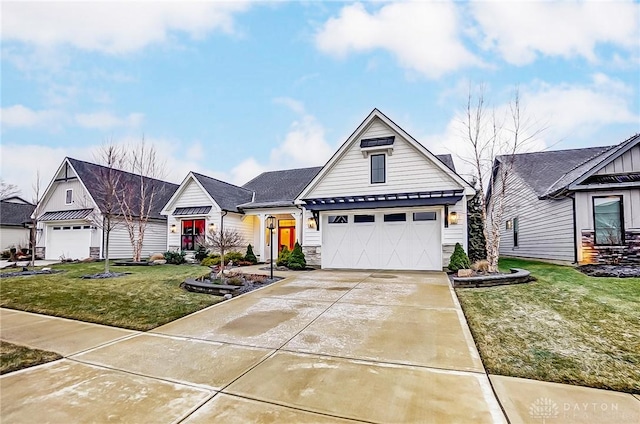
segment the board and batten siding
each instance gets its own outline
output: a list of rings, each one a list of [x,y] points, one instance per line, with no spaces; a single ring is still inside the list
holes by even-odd
[[[94,208],[94,204],[79,180],[75,179],[76,180],[54,182],[49,192],[44,204],[38,210],[40,216],[46,212],[71,210],[84,209],[89,209]],[[73,190],[72,200],[72,204],[66,204],[66,192],[69,188]]]
[[[141,258],[146,258],[154,253],[163,253],[166,249],[166,223],[163,221],[149,221],[145,229],[142,253]],[[131,244],[127,228],[124,224],[118,226],[110,232],[109,253],[110,259],[128,259],[133,257],[133,250]]]
[[[305,197],[314,198],[368,194],[377,194],[460,189],[460,185],[398,134],[394,132],[380,120],[376,118],[372,122],[359,138],[355,140],[344,154],[324,176],[314,188]],[[386,154],[386,183],[372,184],[370,180],[370,156],[364,157],[360,147],[360,139],[395,135],[392,155]]]
[[[499,251],[501,256],[509,256],[544,259],[571,262],[575,262],[575,253],[573,219],[573,207],[571,198],[565,198],[558,200],[540,200],[531,187],[527,184],[515,173],[511,173],[508,180],[508,188],[503,219],[500,224],[501,238]],[[513,246],[513,229],[506,230],[506,221],[517,217],[519,224],[518,247]]]
[[[632,172],[640,172],[640,144],[632,148],[597,172],[596,175],[618,174]]]

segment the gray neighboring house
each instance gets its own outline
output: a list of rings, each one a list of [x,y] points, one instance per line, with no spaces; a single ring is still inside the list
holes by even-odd
[[[612,146],[518,154],[513,159],[513,171],[510,175],[501,232],[500,255],[577,263],[607,263],[640,264],[640,134],[636,134],[618,145]],[[496,158],[495,170],[506,164],[507,156]],[[488,195],[491,201],[492,185]]]
[[[35,205],[17,196],[13,196],[0,201],[0,249],[5,250],[13,247],[18,248],[29,248],[31,244],[31,231],[28,227],[31,221],[30,217],[35,208]]]

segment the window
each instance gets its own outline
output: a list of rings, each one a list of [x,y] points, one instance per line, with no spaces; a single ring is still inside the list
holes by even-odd
[[[371,155],[371,183],[385,183],[385,154],[377,154],[375,155]]]
[[[183,220],[182,223],[181,246],[181,250],[195,250],[198,241],[198,237],[205,234],[205,219],[195,219],[193,220]]]
[[[64,230],[69,230],[72,228],[69,226],[65,226],[61,228]]]
[[[595,245],[619,245],[624,243],[623,212],[623,207],[622,196],[608,196],[606,197],[593,197],[594,228],[595,230]]]
[[[344,224],[348,223],[348,216],[346,215],[341,215],[331,216],[331,214],[328,218],[328,223],[331,224]]]
[[[395,213],[393,214],[385,214],[384,217],[384,222],[401,222],[406,221],[406,213]]]
[[[79,230],[83,228],[80,226],[73,226],[73,230]]]
[[[65,195],[65,204],[68,205],[72,204],[73,202],[73,189],[67,189]]]
[[[92,226],[87,225],[83,226],[83,229],[91,229],[91,227]]]
[[[53,230],[61,230],[61,227],[57,226],[59,227],[53,227]]]
[[[354,215],[354,223],[370,223],[375,222],[375,215]]]
[[[513,245],[514,247],[518,247],[519,224],[519,218],[513,218],[512,222],[513,232]]]
[[[436,219],[436,212],[415,212],[417,213],[413,213],[413,221],[435,221]]]

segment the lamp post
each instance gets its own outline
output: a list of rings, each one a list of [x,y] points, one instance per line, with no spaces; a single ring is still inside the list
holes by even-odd
[[[276,222],[276,218],[271,215],[266,218],[267,229],[268,228],[270,232],[270,278],[273,279],[273,231],[275,228]]]

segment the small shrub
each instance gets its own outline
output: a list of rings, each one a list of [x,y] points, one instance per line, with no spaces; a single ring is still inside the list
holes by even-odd
[[[164,257],[167,262],[167,264],[172,264],[177,265],[181,264],[185,262],[185,252],[181,250],[179,251],[168,251],[164,253]]]
[[[450,258],[450,262],[448,266],[448,269],[453,272],[457,272],[460,269],[466,269],[470,268],[470,261],[460,243],[456,243],[454,250]]]
[[[476,272],[480,272],[484,274],[488,273],[489,267],[489,262],[486,260],[480,260],[475,262],[471,265],[471,269]]]
[[[207,250],[204,246],[200,245],[199,245],[195,253],[195,259],[199,261],[201,261],[208,257]]]
[[[244,283],[242,277],[235,276],[228,279],[227,279],[226,283],[230,285],[242,286]]]
[[[244,259],[244,255],[240,252],[233,252],[233,251],[225,254],[225,259],[224,261],[226,265],[229,261],[233,261],[234,264]]]
[[[5,259],[9,259],[11,257],[11,253],[9,249],[2,251],[0,254],[0,258]]]
[[[218,256],[216,257],[208,257],[204,259],[201,261],[201,265],[204,266],[211,267],[220,265],[220,257]]]
[[[251,244],[249,244],[245,255],[244,260],[249,262],[252,264],[257,264],[257,258],[255,255]]]
[[[293,250],[289,256],[287,263],[287,267],[293,270],[302,270],[306,268],[306,262],[304,254],[302,251],[300,244],[296,242]]]
[[[283,246],[282,249],[278,255],[276,262],[277,267],[278,266],[287,266],[289,258],[291,254],[291,253],[286,246]]]
[[[265,275],[263,275],[253,274],[245,277],[254,283],[260,284],[264,283],[267,279],[268,277]]]
[[[245,260],[241,260],[236,263],[234,263],[235,265],[242,266],[249,266],[254,265],[254,263],[250,261]]]

